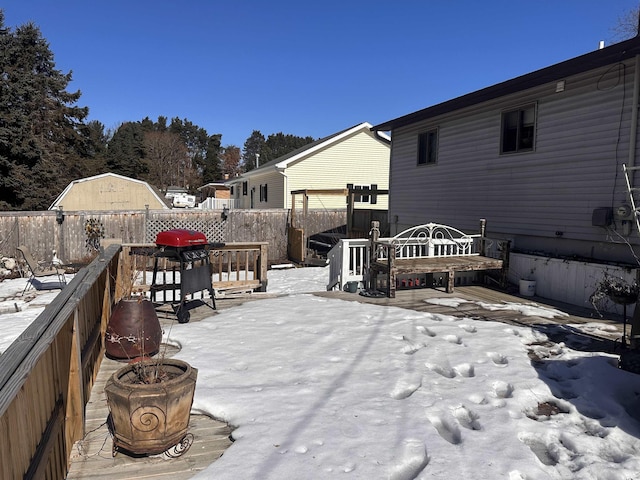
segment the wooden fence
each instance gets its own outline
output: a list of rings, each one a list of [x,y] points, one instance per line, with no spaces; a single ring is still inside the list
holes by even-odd
[[[21,212],[0,212],[0,257],[16,257],[16,247],[25,244],[37,260],[51,260],[54,251],[66,263],[86,264],[90,252],[86,247],[87,236],[85,228],[87,220],[94,219],[102,226],[105,239],[120,243],[153,243],[158,231],[176,228],[185,228],[202,231],[210,241],[233,242],[268,242],[268,257],[272,263],[280,263],[287,260],[287,228],[289,221],[289,210],[280,209],[264,210],[231,210],[223,220],[222,211],[208,210],[173,210],[101,211],[63,211],[61,216],[55,211]],[[311,210],[307,216],[305,228],[308,236],[346,224],[346,210]]]

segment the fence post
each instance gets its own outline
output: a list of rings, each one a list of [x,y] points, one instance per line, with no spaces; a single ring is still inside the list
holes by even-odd
[[[380,223],[379,221],[372,221],[371,226],[368,250],[366,257],[366,261],[365,284],[369,290],[377,290],[377,271],[371,268],[371,263],[376,260],[371,258],[376,254],[376,247],[375,242],[378,241],[380,233],[379,229]]]
[[[481,220],[480,218],[480,243],[479,247],[481,256],[486,256],[486,250],[485,252],[486,244],[485,240],[486,226],[486,219],[482,218]]]
[[[147,232],[149,220],[149,205],[145,205],[145,214],[144,218],[145,218],[143,229],[143,236],[144,242],[147,242]]]

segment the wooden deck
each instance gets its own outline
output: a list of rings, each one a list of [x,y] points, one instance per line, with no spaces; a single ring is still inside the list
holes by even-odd
[[[104,357],[98,376],[86,408],[85,435],[83,439],[75,443],[71,456],[71,465],[67,480],[92,479],[126,480],[133,479],[167,479],[176,480],[189,479],[219,458],[232,443],[230,439],[232,429],[229,425],[204,415],[191,414],[188,432],[194,435],[194,441],[189,450],[179,458],[170,458],[163,454],[145,457],[132,457],[120,452],[113,458],[112,453],[112,438],[106,423],[108,415],[108,409],[104,388],[107,380],[123,363]],[[268,298],[269,294],[252,294],[244,297],[226,298],[216,302],[219,310],[228,308],[245,302]],[[196,322],[217,313],[208,306],[203,305],[190,311],[191,317],[190,322]],[[159,315],[162,327],[166,330],[172,321],[176,321],[175,316],[168,309],[160,308]],[[167,356],[174,354],[169,350]]]
[[[403,308],[418,311],[491,321],[499,321],[508,324],[532,327],[546,334],[552,341],[563,341],[570,347],[580,350],[599,351],[619,353],[619,341],[622,334],[622,318],[611,317],[601,318],[590,308],[581,308],[534,297],[522,297],[514,293],[509,293],[480,286],[459,286],[453,295],[437,289],[422,289],[398,290],[395,298],[375,298],[341,291],[319,292],[315,295],[329,298]],[[106,423],[108,413],[104,388],[106,380],[122,364],[105,358],[103,362],[86,411],[86,434],[84,439],[76,443],[71,458],[71,469],[66,479],[166,479],[177,480],[190,478],[219,458],[232,443],[230,437],[232,430],[228,425],[203,415],[191,415],[189,431],[195,438],[193,445],[181,458],[170,459],[162,455],[134,458],[121,453],[112,458],[112,441]],[[538,305],[563,311],[569,315],[551,319],[524,314],[513,310],[490,310],[487,304],[534,303]],[[277,296],[263,293],[255,293],[242,296],[219,299],[216,303],[219,311],[233,307],[249,301],[256,301]],[[591,334],[572,328],[570,324],[586,324],[595,322],[607,325],[609,330]],[[207,306],[201,306],[191,311],[191,323],[216,314]],[[461,299],[466,301],[448,306],[427,302],[436,298]],[[161,315],[161,323],[172,321],[172,314]]]

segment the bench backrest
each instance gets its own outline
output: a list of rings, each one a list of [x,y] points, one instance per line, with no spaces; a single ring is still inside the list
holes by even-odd
[[[455,256],[466,256],[479,255],[474,249],[474,239],[480,238],[480,234],[470,235],[452,227],[434,223],[426,224],[412,227],[392,237],[378,239],[378,243],[384,244],[395,247],[396,259],[411,258],[421,258]]]

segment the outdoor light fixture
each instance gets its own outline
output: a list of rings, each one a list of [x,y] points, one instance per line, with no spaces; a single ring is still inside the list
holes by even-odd
[[[224,205],[223,208],[221,215],[221,217],[222,221],[226,221],[228,217],[229,211],[227,205]]]
[[[59,206],[56,213],[56,220],[59,225],[61,225],[64,221],[64,216],[63,207],[61,206]]]

